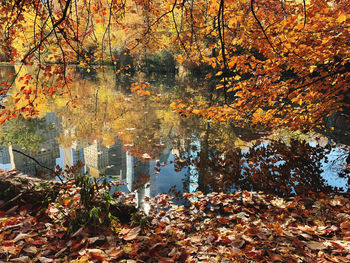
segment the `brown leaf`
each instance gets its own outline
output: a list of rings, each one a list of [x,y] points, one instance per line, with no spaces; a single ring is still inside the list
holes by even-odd
[[[92,238],[88,238],[88,243],[91,244],[95,243],[95,242],[101,238],[98,237],[90,237]]]
[[[308,245],[306,246],[313,250],[322,250],[326,248],[326,245],[322,242],[312,241],[310,241],[306,243]]]
[[[21,257],[15,258],[10,260],[11,262],[26,263],[30,263],[31,261],[31,259],[27,256],[23,256]]]
[[[154,244],[149,250],[151,251],[155,249],[158,250],[159,250],[159,249],[164,247],[167,246],[167,243],[158,243]]]
[[[67,250],[68,247],[65,247],[63,248],[56,253],[55,256],[55,257],[59,257],[65,250]]]
[[[339,250],[345,250],[345,247],[341,245],[343,245],[344,244],[340,244],[336,242],[332,241],[329,242],[333,245],[331,246],[333,246],[337,248]]]
[[[350,221],[345,221],[341,223],[340,226],[341,229],[350,229]]]
[[[77,230],[72,236],[73,237],[78,236],[81,232],[82,234],[82,232],[84,228],[84,226],[83,226]]]
[[[45,263],[49,263],[54,262],[54,260],[50,258],[42,257],[40,257],[39,260],[40,262]]]
[[[119,233],[120,235],[124,235],[130,232],[131,229],[129,228],[124,228],[120,230]]]
[[[141,227],[139,226],[137,227],[136,227],[132,229],[123,237],[124,239],[130,241],[128,240],[132,240],[135,239],[138,235],[141,229]]]
[[[18,207],[18,205],[15,206],[10,209],[6,211],[6,214],[10,214],[16,211]]]
[[[231,253],[234,254],[240,254],[241,253],[241,249],[240,249],[236,247],[232,247],[230,250]]]
[[[279,261],[284,262],[284,259],[281,255],[273,253],[274,252],[267,251],[271,260],[273,261],[271,262]]]
[[[104,252],[104,251],[100,249],[88,249],[86,250],[88,253],[103,254]]]
[[[242,248],[245,243],[245,240],[241,239],[236,239],[238,240],[234,240],[232,243],[232,247],[233,246],[237,248]]]
[[[343,240],[348,241],[350,241],[350,230],[345,230],[342,232],[343,236]]]
[[[37,247],[33,246],[28,247],[23,249],[26,253],[32,254],[36,254],[38,251]]]
[[[174,262],[174,259],[170,258],[163,257],[159,257],[157,258],[159,263],[170,263]]]
[[[175,247],[171,248],[173,249],[168,253],[168,256],[173,257],[177,252],[177,248]]]
[[[25,234],[21,233],[17,235],[13,241],[16,242],[29,236],[29,234]]]
[[[123,250],[119,247],[115,248],[113,248],[107,251],[106,250],[107,256],[108,254],[110,258],[113,259],[117,259],[123,255]]]
[[[198,243],[202,241],[202,237],[200,236],[192,236],[190,239],[192,243]]]

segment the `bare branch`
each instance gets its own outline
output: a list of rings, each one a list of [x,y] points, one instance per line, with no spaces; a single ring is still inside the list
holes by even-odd
[[[12,149],[13,152],[16,152],[23,155],[28,158],[32,160],[41,167],[50,171],[57,176],[62,183],[64,183],[62,179],[56,171],[51,168],[48,167],[42,164],[33,157],[29,155],[15,149]]]

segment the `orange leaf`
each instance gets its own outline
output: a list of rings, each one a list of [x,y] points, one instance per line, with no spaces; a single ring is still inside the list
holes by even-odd
[[[102,262],[106,261],[106,259],[98,253],[92,253],[91,256],[91,258],[99,261]]]

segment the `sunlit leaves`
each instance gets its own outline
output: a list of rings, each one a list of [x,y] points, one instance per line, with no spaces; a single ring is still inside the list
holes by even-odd
[[[21,62],[27,65],[43,64],[41,68],[45,73],[36,72],[40,78],[51,78],[58,75],[60,84],[54,86],[48,83],[38,87],[34,72],[30,73],[33,78],[24,81],[25,89],[15,99],[18,104],[26,104],[3,113],[1,123],[25,110],[30,115],[38,114],[37,108],[38,94],[42,91],[44,96],[52,96],[69,87],[64,70],[52,70],[46,71],[45,67],[52,62],[63,64],[78,63],[84,67],[100,63],[114,63],[117,75],[126,69],[120,67],[118,59],[115,55],[120,50],[127,51],[137,59],[144,56],[149,56],[161,49],[171,50],[176,56],[178,62],[186,67],[206,65],[212,68],[205,78],[219,80],[216,87],[225,97],[229,110],[218,103],[213,110],[208,110],[208,118],[212,111],[220,112],[220,121],[231,119],[241,122],[245,121],[267,126],[282,126],[287,125],[294,129],[310,128],[321,123],[322,117],[337,111],[342,107],[348,84],[349,53],[348,45],[349,39],[347,5],[346,1],[305,1],[305,7],[301,1],[282,3],[271,0],[265,1],[200,1],[192,4],[188,2],[131,0],[126,2],[117,0],[109,1],[76,1],[60,1],[60,8],[38,1],[8,2],[0,8],[0,35],[5,58],[13,62]],[[148,89],[139,89],[140,95],[150,96]],[[254,114],[259,108],[266,112],[265,116]],[[227,101],[227,92],[232,94]],[[308,96],[309,92],[319,96]],[[196,114],[203,109],[195,109]]]

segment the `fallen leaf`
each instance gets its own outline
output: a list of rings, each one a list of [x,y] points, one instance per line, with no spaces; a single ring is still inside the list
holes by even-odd
[[[119,247],[117,248],[113,248],[107,251],[106,250],[107,256],[108,254],[110,258],[113,259],[117,259],[123,255],[123,250]]]
[[[97,237],[91,237],[93,238],[88,238],[88,242],[90,245],[94,243],[101,238]]]
[[[9,260],[12,262],[24,263],[28,263],[32,262],[30,258],[27,256],[23,256],[21,257],[16,258]]]
[[[82,232],[84,228],[84,226],[83,226],[77,230],[72,236],[73,237],[78,236],[81,232],[82,234]]]
[[[273,252],[268,251],[269,256],[272,261],[272,262],[279,261],[284,262],[284,259],[281,255],[273,253]]]
[[[26,253],[35,254],[38,252],[38,248],[34,246],[29,246],[31,247],[27,247],[23,249]]]
[[[340,228],[343,229],[350,229],[350,220],[348,221],[343,222],[340,224]]]
[[[310,241],[306,243],[308,248],[315,250],[322,250],[326,248],[326,245],[322,242],[312,241]]]
[[[130,241],[128,240],[132,240],[136,238],[139,233],[141,229],[141,227],[139,226],[137,227],[136,227],[132,229],[123,237],[124,239]]]
[[[50,258],[43,257],[39,257],[39,261],[43,263],[49,263],[54,262],[54,260]]]
[[[105,258],[98,253],[92,253],[91,255],[92,259],[99,260],[97,261],[104,262],[105,260]]]
[[[10,214],[16,211],[18,207],[18,205],[15,206],[10,209],[6,211],[6,214]]]

